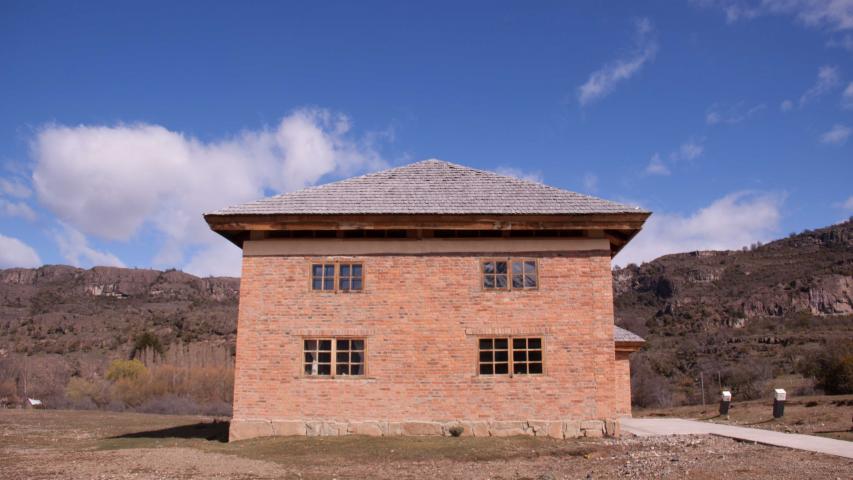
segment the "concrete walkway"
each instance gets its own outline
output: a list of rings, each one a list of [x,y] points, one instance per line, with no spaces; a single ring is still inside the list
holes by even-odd
[[[808,435],[785,433],[767,430],[711,423],[707,422],[672,418],[621,418],[621,430],[639,436],[654,436],[677,435],[704,434],[716,435],[768,445],[784,447],[833,455],[849,458],[853,458],[853,442]]]

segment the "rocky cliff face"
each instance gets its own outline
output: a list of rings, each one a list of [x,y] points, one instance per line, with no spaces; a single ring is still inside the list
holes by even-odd
[[[853,223],[848,222],[796,235],[745,251],[715,252],[695,252],[665,256],[640,266],[633,265],[613,271],[617,317],[620,322],[646,332],[671,333],[710,330],[720,327],[742,327],[757,318],[779,318],[805,312],[817,316],[853,314]]]

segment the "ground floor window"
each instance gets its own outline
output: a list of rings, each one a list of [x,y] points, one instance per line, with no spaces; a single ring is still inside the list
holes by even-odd
[[[543,356],[542,339],[534,337],[500,337],[496,338],[479,338],[479,352],[478,371],[480,375],[534,375],[543,373]]]
[[[359,376],[365,374],[365,340],[361,338],[312,338],[303,340],[303,371],[306,376],[326,376],[330,377],[341,376]]]

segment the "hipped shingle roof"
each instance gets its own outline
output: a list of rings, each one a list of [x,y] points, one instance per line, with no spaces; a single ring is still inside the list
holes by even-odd
[[[215,215],[250,215],[301,214],[314,215],[371,214],[497,214],[503,215],[526,214],[557,215],[639,213],[647,213],[639,208],[549,186],[535,182],[475,169],[439,160],[426,160],[408,165],[271,197],[227,208],[211,213]]]

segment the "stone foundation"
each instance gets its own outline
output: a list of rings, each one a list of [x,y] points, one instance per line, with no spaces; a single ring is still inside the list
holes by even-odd
[[[620,436],[619,420],[614,419],[601,420],[569,421],[450,421],[444,422],[414,421],[406,422],[370,421],[348,422],[303,420],[231,420],[229,432],[229,442],[259,437],[278,436],[328,436],[351,435],[380,436],[451,436],[450,429],[456,426],[463,427],[462,436],[489,437],[531,436],[561,439],[568,438],[614,436]]]

